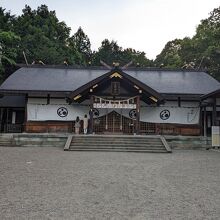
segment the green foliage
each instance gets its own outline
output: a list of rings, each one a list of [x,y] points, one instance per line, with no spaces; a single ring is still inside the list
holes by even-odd
[[[80,26],[76,33],[72,36],[71,40],[71,44],[74,49],[76,53],[77,55],[78,53],[79,59],[78,57],[79,61],[78,64],[84,65],[88,64],[88,63],[91,59],[92,52],[91,49],[91,45],[90,41],[88,37],[83,31],[81,27]]]
[[[115,62],[117,62],[122,66],[130,62],[131,61],[133,61],[133,66],[148,66],[153,65],[153,62],[146,58],[145,54],[146,53],[137,51],[131,48],[124,49],[118,45],[116,41],[111,41],[111,43],[108,39],[104,39],[106,40],[102,41],[101,46],[98,50],[98,51],[94,53],[92,65],[100,65],[100,60],[102,60],[111,65]]]
[[[170,41],[165,45],[165,46],[161,53],[156,57],[155,63],[157,66],[161,66],[169,68],[174,68],[181,67],[181,65],[183,65],[181,58],[179,54],[179,53],[182,48],[182,40],[178,39],[174,39],[176,40]]]
[[[178,39],[171,41],[167,43],[162,51],[157,57],[155,61],[155,66],[162,66],[172,68],[184,68],[205,69],[213,76],[220,81],[220,7],[213,10],[208,18],[201,21],[196,30],[196,34],[191,38]]]
[[[0,33],[0,81],[2,81],[4,77],[5,73],[5,67],[9,65],[13,65],[15,64],[16,56],[17,56],[16,49],[18,44],[20,40],[20,37],[19,37],[12,32],[10,31],[7,32],[3,31],[1,32]]]
[[[15,16],[11,15],[10,12],[6,12],[5,9],[4,10],[1,6],[0,8],[0,32],[3,31],[10,31],[11,29],[12,24],[14,20]]]
[[[122,48],[118,46],[117,42],[113,41],[110,42],[108,39],[106,39],[102,41],[101,46],[98,50],[94,55],[93,60],[93,65],[100,65],[100,60],[102,60],[106,62],[111,65],[114,63],[112,62],[120,62],[120,56],[122,52]]]
[[[97,51],[92,52],[89,38],[80,26],[76,33],[70,36],[70,29],[64,22],[60,22],[56,15],[55,11],[50,11],[46,5],[42,5],[35,10],[31,9],[27,4],[19,17],[12,15],[4,9],[0,7],[0,77],[2,77],[7,68],[16,63],[24,63],[23,50],[25,53],[29,63],[41,61],[46,64],[60,64],[67,63],[71,65],[93,65],[100,66],[100,60],[102,60],[110,65],[117,61],[122,66],[133,60],[133,66],[147,67],[152,66],[174,68],[184,68],[205,69],[216,78],[220,80],[220,7],[213,10],[208,18],[201,21],[196,30],[196,34],[191,38],[187,37],[183,39],[177,39],[167,42],[164,48],[154,61],[147,58],[145,53],[131,48],[121,48],[116,41],[103,40],[100,47]]]
[[[17,62],[21,63],[24,62],[23,53],[24,50],[28,58],[29,62],[41,60],[46,64],[58,64],[62,63],[65,59],[66,55],[66,43],[69,37],[70,32],[70,28],[66,26],[65,22],[61,22],[57,19],[55,11],[49,11],[47,5],[42,5],[35,10],[32,10],[27,4],[23,10],[23,14],[17,17],[13,28],[16,34],[20,36],[22,40],[19,47],[18,52],[18,57]]]

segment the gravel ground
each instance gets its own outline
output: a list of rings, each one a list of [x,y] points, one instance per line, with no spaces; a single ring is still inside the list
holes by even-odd
[[[100,220],[119,220],[130,219],[134,220],[169,219],[190,219],[197,220],[220,219],[220,152],[192,150],[176,150],[172,154],[97,152],[64,152],[63,149],[54,147],[12,148],[0,147],[0,219],[36,219],[42,220],[47,219]]]

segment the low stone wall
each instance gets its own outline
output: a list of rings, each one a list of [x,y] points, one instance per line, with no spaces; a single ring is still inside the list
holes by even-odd
[[[210,137],[196,136],[182,136],[180,135],[176,136],[170,135],[166,135],[164,136],[168,143],[172,149],[205,149],[211,147],[211,139]]]
[[[64,147],[65,144],[68,136],[68,134],[28,134],[21,133],[23,134],[13,134],[13,143],[15,146],[30,147],[36,146],[41,147],[47,146],[54,147]]]
[[[54,147],[52,146],[59,147],[64,147],[65,144],[70,133],[62,133],[64,134],[58,133],[23,133],[19,134],[17,133],[15,134],[0,134],[0,141],[6,139],[10,140],[10,145],[8,146],[14,146],[31,147],[35,146],[39,147],[47,146]],[[205,149],[211,147],[211,138],[205,138],[201,136],[186,136],[176,135],[178,136],[170,135],[164,135],[165,138],[167,142],[172,149]]]

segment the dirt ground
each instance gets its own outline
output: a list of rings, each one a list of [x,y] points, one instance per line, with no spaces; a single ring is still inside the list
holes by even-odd
[[[131,220],[172,219],[215,220],[220,219],[220,152],[192,150],[175,150],[172,154],[108,152],[67,152],[55,147],[12,148],[0,147],[0,220],[11,219],[15,220],[26,219],[36,219],[42,220],[46,219],[101,220],[121,220],[127,219]]]

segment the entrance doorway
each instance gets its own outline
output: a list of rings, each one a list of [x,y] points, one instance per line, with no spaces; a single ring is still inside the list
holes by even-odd
[[[94,126],[93,128],[95,133],[107,133],[112,134],[110,133],[117,134],[133,134],[134,132],[135,124],[135,120],[130,119],[122,115],[115,111],[113,111],[108,114],[95,119],[94,120]]]
[[[106,123],[107,121],[106,127],[107,129],[106,130],[111,133],[121,133],[122,131],[121,123],[122,125],[121,118],[122,118],[120,114],[114,111],[113,111],[107,115],[106,118]]]
[[[94,119],[93,131],[97,134],[134,134],[135,132],[136,121],[126,117],[115,111],[113,111],[105,115]],[[156,134],[156,124],[154,123],[149,123],[140,121],[140,134]]]

